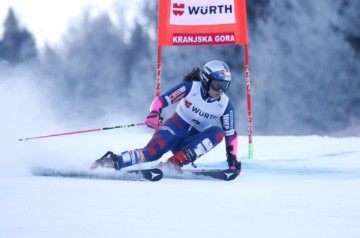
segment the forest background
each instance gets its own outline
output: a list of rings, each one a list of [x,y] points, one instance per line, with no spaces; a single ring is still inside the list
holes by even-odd
[[[252,92],[254,135],[303,135],[360,136],[360,10],[360,2],[356,0],[322,0],[318,1],[259,0],[247,2]],[[126,115],[138,123],[144,119],[155,93],[157,30],[157,1],[144,1],[137,7],[136,16],[130,25],[126,16],[126,8],[114,1],[112,15],[105,11],[95,17],[85,8],[81,16],[75,19],[62,37],[61,45],[38,45],[36,36],[19,21],[15,9],[10,8],[6,17],[3,21],[3,32],[0,36],[0,81],[19,83],[28,82],[35,86],[35,90],[42,93],[45,103],[65,126],[70,124],[84,128],[91,124],[107,126],[104,115],[116,117]],[[243,61],[243,47],[236,45],[227,46],[167,47],[163,50],[162,80],[161,91],[164,92],[181,81],[182,77],[194,67],[200,67],[209,60],[218,59],[227,62],[231,69],[233,77],[232,86],[227,92],[235,107],[237,120],[236,124],[239,134],[247,135],[247,119],[246,96]],[[170,116],[172,110],[166,110],[164,116]]]

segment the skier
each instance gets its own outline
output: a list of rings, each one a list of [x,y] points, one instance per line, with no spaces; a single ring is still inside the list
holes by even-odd
[[[228,66],[223,61],[210,61],[203,66],[202,70],[199,68],[195,68],[183,78],[183,82],[173,88],[164,94],[154,99],[151,105],[150,110],[145,122],[146,125],[156,130],[150,141],[144,148],[124,151],[120,154],[115,154],[110,151],[91,165],[92,170],[99,167],[113,168],[117,170],[139,163],[155,161],[161,158],[166,152],[170,151],[174,154],[164,163],[160,164],[160,168],[175,169],[181,171],[182,166],[193,162],[198,158],[207,153],[222,141],[225,136],[226,151],[227,161],[229,168],[235,170],[238,175],[241,170],[241,161],[237,160],[238,137],[235,128],[235,123],[233,107],[228,97],[225,93],[229,86],[231,81],[231,74]],[[179,101],[180,101],[174,114],[162,124],[160,123],[162,119],[161,114],[162,109]],[[212,124],[220,119],[222,127],[214,126]]]

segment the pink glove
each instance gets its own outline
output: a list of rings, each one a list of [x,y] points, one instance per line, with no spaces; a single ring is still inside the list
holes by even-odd
[[[147,126],[156,130],[161,126],[161,122],[162,118],[160,117],[160,113],[157,111],[151,111],[148,115],[145,121],[145,123]]]
[[[227,160],[229,168],[235,171],[239,175],[241,171],[241,162],[237,160],[236,156],[232,155],[233,154],[228,154],[227,156]]]

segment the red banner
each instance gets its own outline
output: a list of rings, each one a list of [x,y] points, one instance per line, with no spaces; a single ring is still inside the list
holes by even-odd
[[[158,27],[158,46],[187,45],[210,45],[233,44],[248,44],[246,13],[246,0],[159,0]]]

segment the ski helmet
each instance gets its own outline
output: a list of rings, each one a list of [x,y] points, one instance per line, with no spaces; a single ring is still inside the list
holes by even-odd
[[[211,88],[217,91],[221,89],[225,92],[228,88],[230,84],[231,80],[231,75],[229,67],[224,63],[225,62],[214,60],[216,61],[211,61],[207,63],[204,65],[200,75],[201,77],[201,83],[206,92],[208,92],[210,88]]]

